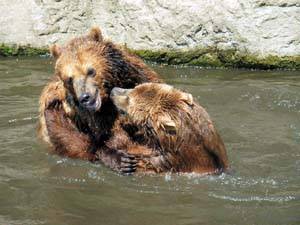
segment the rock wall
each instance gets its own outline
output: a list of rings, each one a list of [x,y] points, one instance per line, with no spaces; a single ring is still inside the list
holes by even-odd
[[[300,0],[172,0],[35,0],[0,0],[0,43],[11,44],[30,45],[34,47],[40,47],[59,42],[63,43],[71,37],[85,33],[91,26],[96,25],[100,26],[105,36],[120,44],[124,44],[133,49],[149,49],[153,50],[164,49],[189,49],[213,47],[219,49],[235,49],[239,51],[262,56],[270,55],[283,56],[295,56],[300,55]]]

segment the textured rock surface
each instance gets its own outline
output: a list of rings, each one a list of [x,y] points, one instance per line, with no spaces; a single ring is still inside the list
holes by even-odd
[[[129,47],[135,49],[189,49],[213,47],[219,49],[234,49],[238,51],[261,56],[271,55],[284,56],[290,56],[300,55],[300,0],[171,0],[87,0],[83,1],[79,0],[0,0],[0,43],[29,45],[39,47],[44,46],[57,42],[64,42],[71,37],[82,34],[93,25],[99,25],[105,36],[121,44],[125,44]]]

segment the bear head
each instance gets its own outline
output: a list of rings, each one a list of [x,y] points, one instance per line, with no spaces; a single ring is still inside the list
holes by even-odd
[[[127,115],[134,124],[142,126],[151,126],[158,134],[162,131],[166,132],[169,134],[176,134],[176,131],[180,123],[180,112],[188,113],[187,108],[193,105],[193,98],[191,94],[180,91],[167,84],[151,83],[145,83],[135,87],[134,89],[125,89],[116,87],[112,89],[110,96],[113,102],[120,112]]]

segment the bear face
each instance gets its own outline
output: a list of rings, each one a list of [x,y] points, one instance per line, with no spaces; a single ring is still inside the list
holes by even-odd
[[[113,88],[110,96],[114,103],[121,112],[125,113],[129,116],[133,123],[141,125],[152,125],[154,129],[157,133],[162,130],[169,133],[175,132],[178,127],[175,123],[179,124],[179,117],[181,112],[188,112],[188,107],[193,105],[193,98],[191,94],[182,92],[166,84],[145,83],[132,89]]]
[[[93,28],[87,36],[76,38],[63,47],[55,45],[50,48],[51,54],[57,59],[55,69],[56,74],[63,82],[65,88],[70,96],[72,96],[74,101],[79,104],[84,108],[95,111],[100,110],[102,98],[106,98],[104,83],[105,76],[104,76],[107,65],[103,56],[103,41],[101,33],[98,28]]]
[[[205,109],[195,102],[191,94],[183,92],[165,84],[146,83],[137,86],[133,89],[128,89],[116,88],[112,89],[110,96],[116,107],[125,115],[123,120],[127,123],[125,128],[131,139],[150,148],[155,150],[159,160],[153,161],[154,167],[161,172],[167,171],[180,172],[217,173],[227,170],[228,162],[226,151],[224,144]],[[135,127],[135,132],[133,132],[131,127]]]

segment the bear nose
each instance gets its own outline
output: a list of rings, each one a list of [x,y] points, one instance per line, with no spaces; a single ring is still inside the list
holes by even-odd
[[[90,101],[92,96],[88,93],[83,93],[79,98],[79,102],[84,105],[89,104]]]

